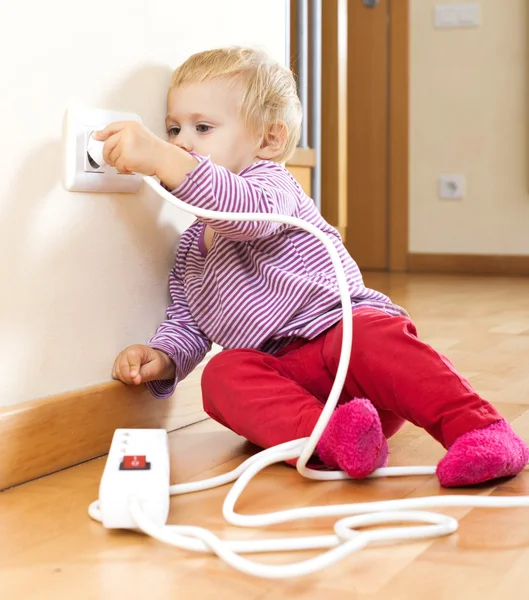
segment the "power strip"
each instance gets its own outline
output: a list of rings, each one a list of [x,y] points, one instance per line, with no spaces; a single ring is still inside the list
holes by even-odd
[[[143,512],[158,526],[165,525],[168,517],[170,497],[170,463],[167,431],[160,429],[117,429],[114,434],[99,490],[99,505],[103,526],[112,529],[137,529],[137,525],[131,515],[130,503],[132,499],[139,504]]]

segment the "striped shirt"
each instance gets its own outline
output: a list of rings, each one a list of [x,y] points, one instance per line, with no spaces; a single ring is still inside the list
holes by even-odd
[[[168,354],[176,365],[176,380],[153,381],[148,386],[153,395],[162,398],[172,395],[176,384],[193,370],[211,348],[213,342],[224,348],[249,348],[273,353],[297,338],[311,339],[338,322],[342,312],[334,268],[323,244],[308,232],[288,225],[265,222],[232,222],[198,219],[182,234],[169,280],[171,301],[166,318],[148,344]],[[380,292],[365,287],[358,267],[345,248],[338,232],[324,220],[311,200],[288,171],[278,163],[261,161],[251,165],[237,175],[212,163],[209,157],[197,157],[200,162],[172,194],[193,206],[211,210],[289,215],[308,221],[327,234],[338,251],[345,269],[353,307],[373,307],[394,315],[406,315],[405,311]],[[208,223],[215,232],[211,248],[206,252],[203,232]]]

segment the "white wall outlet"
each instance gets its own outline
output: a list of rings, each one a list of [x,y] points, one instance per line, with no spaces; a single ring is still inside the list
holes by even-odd
[[[132,174],[120,174],[114,168],[107,165],[97,166],[89,161],[87,154],[88,139],[92,131],[101,129],[111,122],[132,120],[142,122],[141,118],[136,114],[95,109],[81,108],[69,108],[66,113],[63,126],[63,150],[64,154],[63,177],[63,185],[68,191],[87,192],[99,192],[112,193],[117,192],[134,193],[138,191],[143,181],[142,175]]]
[[[434,15],[434,24],[436,28],[459,28],[478,27],[481,23],[481,8],[479,3],[468,3],[466,4],[439,4],[435,6]]]
[[[440,199],[461,199],[465,196],[466,188],[466,181],[464,175],[460,174],[444,174],[439,176],[438,183]]]

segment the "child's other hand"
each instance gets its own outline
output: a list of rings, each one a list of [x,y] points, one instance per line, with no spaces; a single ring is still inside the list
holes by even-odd
[[[108,124],[102,131],[94,133],[94,139],[105,142],[103,154],[106,163],[116,168],[119,173],[139,173],[145,175],[155,175],[158,164],[162,162],[170,144],[159,138],[143,125],[135,121],[121,121]]]
[[[150,381],[157,380],[173,379],[175,376],[175,365],[168,355],[160,351],[145,345],[134,345],[127,348],[120,353],[116,359],[113,368],[112,377],[129,385],[139,385]]]

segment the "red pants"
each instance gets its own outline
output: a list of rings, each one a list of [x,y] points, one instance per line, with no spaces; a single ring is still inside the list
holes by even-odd
[[[446,448],[465,432],[488,425],[502,418],[492,405],[482,399],[456,371],[449,361],[418,338],[415,326],[408,318],[390,316],[381,311],[370,309],[356,309],[353,314],[353,340],[351,360],[340,403],[345,403],[357,397],[368,398],[378,410],[385,436],[390,438],[407,420],[424,429]],[[213,357],[204,370],[202,381],[204,409],[213,419],[264,449],[293,439],[310,436],[332,386],[338,365],[342,335],[342,322],[310,341],[298,340],[274,355],[246,349],[226,350]]]

